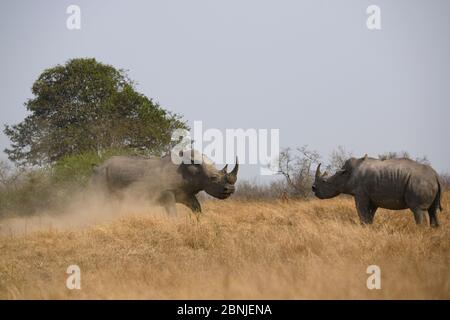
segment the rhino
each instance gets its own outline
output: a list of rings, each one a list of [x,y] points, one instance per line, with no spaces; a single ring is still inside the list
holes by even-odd
[[[180,164],[175,164],[169,155],[162,157],[116,156],[110,158],[94,169],[91,179],[91,187],[100,188],[110,194],[119,194],[126,189],[143,193],[164,207],[169,216],[176,216],[177,212],[175,207],[176,203],[184,204],[195,213],[199,213],[203,210],[195,194],[203,191],[216,198],[225,199],[231,196],[235,190],[239,165],[237,156],[235,166],[231,172],[227,172],[228,164],[221,170],[216,169],[212,161],[206,156],[196,151],[189,152],[188,161],[184,161]]]
[[[442,211],[441,198],[442,187],[436,171],[431,167],[406,158],[382,160],[368,157],[366,154],[363,158],[351,158],[345,161],[344,166],[329,178],[326,172],[321,174],[319,163],[315,175],[315,179],[312,189],[316,197],[323,199],[333,198],[341,194],[345,194],[354,196],[357,211],[362,224],[372,224],[377,208],[383,208],[393,210],[409,209],[413,212],[416,224],[423,224],[425,213],[428,212],[430,227],[438,227],[440,223],[437,216],[438,210]]]

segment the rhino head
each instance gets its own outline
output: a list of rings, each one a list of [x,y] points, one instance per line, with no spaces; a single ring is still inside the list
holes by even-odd
[[[351,158],[346,161],[340,170],[339,170],[332,176],[328,176],[327,171],[322,174],[320,170],[321,164],[319,164],[316,170],[314,183],[312,187],[313,192],[318,198],[323,199],[327,199],[335,197],[342,193],[351,193],[350,181],[353,173],[356,167],[362,162],[367,159],[367,154],[362,158]]]
[[[187,180],[189,186],[193,188],[194,193],[203,190],[211,196],[221,199],[226,199],[234,193],[239,167],[237,156],[235,166],[231,172],[227,172],[228,164],[223,169],[219,170],[215,167],[213,162],[209,158],[204,155],[200,155],[202,162],[197,164],[193,161],[187,164],[183,164],[180,166],[184,179]]]

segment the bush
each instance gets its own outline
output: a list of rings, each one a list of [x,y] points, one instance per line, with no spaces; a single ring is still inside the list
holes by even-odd
[[[285,181],[275,181],[269,184],[264,185],[260,185],[256,183],[248,181],[243,181],[238,183],[236,191],[232,198],[242,200],[249,200],[270,201],[283,199],[283,195],[286,195],[288,197],[293,197],[288,192],[289,187]]]
[[[72,197],[74,193],[83,189],[88,183],[91,174],[94,167],[110,157],[114,155],[137,154],[136,152],[122,149],[112,149],[99,154],[95,152],[88,152],[83,154],[65,157],[56,162],[54,166],[38,169],[18,170],[14,173],[7,174],[8,170],[5,164],[0,165],[0,216],[15,215],[30,215],[43,210],[54,209],[65,203]]]
[[[135,154],[137,152],[123,149],[110,149],[100,154],[96,152],[89,152],[77,155],[63,157],[61,160],[57,161],[52,170],[52,183],[59,187],[84,187],[88,182],[93,169],[93,168],[112,156],[119,155]]]
[[[21,215],[30,214],[45,208],[49,205],[52,193],[50,186],[51,185],[49,172],[45,169],[41,169],[33,171],[21,173],[20,182],[15,185],[4,187],[0,194],[0,215],[15,214]]]

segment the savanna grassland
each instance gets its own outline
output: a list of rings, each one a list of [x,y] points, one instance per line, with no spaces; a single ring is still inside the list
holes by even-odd
[[[446,193],[443,200],[444,212],[440,214],[442,225],[438,230],[416,226],[411,212],[378,210],[373,227],[360,227],[352,198],[340,197],[330,200],[320,200],[277,202],[225,200],[204,202],[204,214],[198,221],[179,205],[179,218],[169,219],[159,208],[125,207],[112,217],[104,214],[118,207],[109,203],[99,207],[102,214],[83,226],[66,217],[87,214],[91,216],[96,213],[83,208],[52,220],[23,219],[12,222],[8,220],[0,221],[0,299],[114,299],[118,298],[157,299],[363,299],[450,299],[450,216],[447,211],[450,206],[450,194]],[[66,289],[66,268],[75,263],[81,268],[81,290]],[[381,267],[381,290],[368,290],[366,268],[374,264]]]

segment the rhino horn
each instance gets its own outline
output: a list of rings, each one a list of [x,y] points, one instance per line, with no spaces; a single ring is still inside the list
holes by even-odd
[[[233,169],[229,174],[229,177],[235,181],[236,181],[237,177],[237,175],[239,168],[238,158],[236,156],[236,163]]]
[[[315,175],[315,178],[318,179],[321,177],[320,166],[321,168],[321,163],[319,163],[319,165],[317,167]]]

